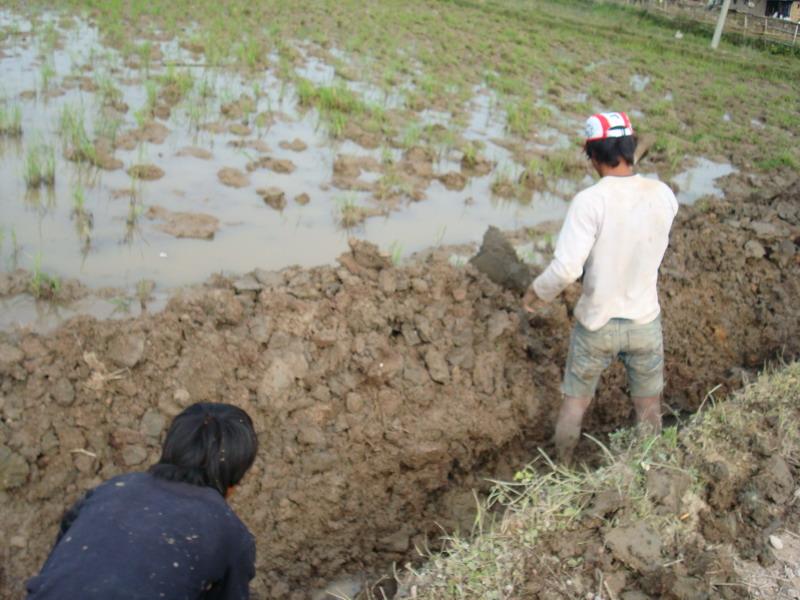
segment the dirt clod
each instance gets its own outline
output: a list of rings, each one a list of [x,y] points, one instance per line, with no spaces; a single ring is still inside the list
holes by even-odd
[[[289,150],[296,152],[302,152],[306,150],[308,146],[303,141],[298,138],[294,138],[291,142],[285,140],[280,142],[279,145],[282,149]]]
[[[249,177],[244,173],[238,169],[229,167],[225,167],[218,171],[218,178],[223,185],[236,188],[240,188],[247,187],[250,183]]]
[[[110,341],[107,356],[112,362],[121,367],[132,368],[141,360],[144,353],[146,339],[143,333],[134,333],[130,334],[121,334],[116,336]]]
[[[182,148],[177,152],[177,156],[189,156],[200,159],[205,160],[209,160],[213,158],[213,153],[208,150],[197,147],[191,146]]]
[[[22,486],[27,481],[30,470],[28,464],[24,458],[4,445],[0,445],[0,491],[3,491]]]
[[[265,188],[259,188],[256,193],[262,198],[265,203],[274,209],[280,211],[284,209],[286,205],[285,192],[279,188],[273,186]]]
[[[265,168],[273,171],[277,173],[288,174],[293,173],[296,167],[292,161],[285,159],[277,159],[267,156],[254,161],[249,162],[246,167],[248,172],[252,172],[262,168]]]
[[[495,226],[490,226],[485,234],[480,248],[477,254],[470,259],[470,263],[480,271],[486,274],[491,280],[499,285],[515,290],[521,294],[528,288],[533,279],[533,275],[529,266],[522,262],[518,257],[513,247],[506,237]]]
[[[219,227],[219,220],[214,216],[202,213],[174,212],[159,206],[151,206],[146,213],[147,218],[160,221],[157,226],[158,229],[177,238],[212,239]]]
[[[141,164],[139,165],[135,165],[129,168],[127,174],[133,178],[148,181],[158,180],[164,176],[164,171],[156,165],[148,164]]]

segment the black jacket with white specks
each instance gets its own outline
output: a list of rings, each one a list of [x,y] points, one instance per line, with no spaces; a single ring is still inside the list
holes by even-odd
[[[253,537],[219,493],[212,488],[160,480],[147,473],[132,473],[110,479],[91,491],[68,512],[64,519],[55,545],[39,574],[27,582],[28,600],[74,599],[89,600],[248,600],[249,582],[255,575],[255,546]]]

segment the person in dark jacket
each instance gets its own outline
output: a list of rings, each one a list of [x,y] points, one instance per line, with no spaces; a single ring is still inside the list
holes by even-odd
[[[243,410],[229,404],[199,403],[189,407],[175,418],[167,433],[160,460],[146,472],[124,474],[109,480],[90,491],[64,515],[54,547],[38,575],[27,581],[28,600],[72,599],[79,600],[240,600],[249,598],[249,582],[255,575],[255,539],[226,502],[226,498],[252,465],[256,455],[258,443],[251,419]]]

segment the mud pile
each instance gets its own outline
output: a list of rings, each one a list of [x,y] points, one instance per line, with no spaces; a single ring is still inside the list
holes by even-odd
[[[473,507],[471,473],[522,439],[535,443],[548,439],[559,400],[558,386],[568,338],[570,311],[579,289],[570,289],[564,301],[532,319],[520,318],[519,296],[496,285],[471,266],[459,269],[437,254],[400,268],[368,244],[354,243],[338,266],[253,273],[235,280],[220,277],[174,297],[163,312],[121,322],[75,318],[49,337],[23,333],[0,342],[0,527],[7,535],[0,575],[0,598],[18,598],[24,579],[36,571],[50,548],[61,512],[86,489],[119,472],[144,469],[157,458],[160,441],[170,418],[190,403],[203,400],[238,403],[254,417],[262,444],[261,456],[231,502],[258,538],[258,574],[253,587],[256,598],[302,598],[334,577],[379,569],[414,556],[413,548],[468,520]],[[797,355],[800,219],[796,187],[788,187],[770,195],[726,201],[701,209],[684,209],[677,220],[661,286],[668,353],[666,402],[676,408],[694,409],[713,385],[739,386],[742,371],[777,355]],[[626,423],[630,412],[620,368],[607,375],[588,426],[605,430]]]

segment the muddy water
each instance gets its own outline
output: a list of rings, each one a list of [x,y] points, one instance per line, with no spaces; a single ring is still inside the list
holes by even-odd
[[[338,190],[330,185],[332,163],[338,152],[380,157],[380,152],[331,142],[313,111],[301,116],[290,89],[280,83],[269,71],[261,78],[244,80],[237,75],[212,73],[201,68],[191,71],[197,81],[209,76],[218,98],[209,108],[208,121],[213,121],[223,100],[232,99],[256,87],[264,94],[258,104],[258,111],[273,111],[282,117],[267,130],[254,132],[270,147],[270,157],[291,160],[298,168],[290,175],[261,170],[250,175],[251,184],[243,189],[227,188],[218,181],[217,171],[225,166],[243,169],[255,152],[228,147],[238,136],[197,132],[188,123],[187,110],[176,110],[165,124],[172,130],[163,144],[143,143],[134,150],[115,152],[125,167],[116,171],[91,173],[91,181],[83,183],[94,222],[90,250],[84,253],[71,221],[72,195],[77,184],[79,167],[58,157],[56,185],[51,193],[28,194],[22,176],[24,153],[38,139],[60,146],[55,124],[65,106],[81,108],[91,132],[99,100],[97,94],[76,89],[59,91],[57,97],[20,98],[20,94],[41,89],[41,58],[33,37],[24,38],[0,62],[6,101],[23,107],[23,143],[6,147],[0,173],[4,230],[13,229],[19,244],[18,266],[30,267],[36,255],[41,255],[42,270],[64,277],[77,277],[91,286],[131,286],[141,279],[152,279],[160,286],[170,287],[196,282],[217,271],[242,272],[256,267],[279,268],[292,264],[313,265],[326,263],[345,249],[348,235],[356,235],[386,246],[396,242],[407,254],[435,243],[457,243],[478,238],[488,222],[508,228],[560,217],[566,204],[550,201],[522,206],[496,201],[490,192],[491,175],[472,181],[462,192],[454,193],[435,182],[426,192],[428,201],[404,209],[386,219],[374,219],[354,231],[343,231],[336,222],[337,203],[346,197],[366,202],[367,196]],[[122,99],[130,108],[122,129],[135,126],[133,112],[147,102],[143,81],[125,85],[123,81],[142,77],[138,70],[125,69],[114,51],[102,49],[97,30],[81,22],[75,29],[63,33],[63,50],[54,50],[51,60],[57,74],[51,86],[92,60],[95,68],[86,74],[91,78],[110,77],[122,92]],[[126,222],[130,203],[118,193],[134,187],[140,212],[155,204],[174,211],[207,212],[222,222],[214,241],[177,239],[158,231],[145,217],[140,217],[132,231]],[[494,117],[479,96],[467,136],[473,139],[502,136],[504,123],[496,117],[489,128],[480,126]],[[310,55],[296,73],[318,84],[333,84],[334,68]],[[254,190],[268,186],[280,187],[290,200],[284,212],[277,212],[264,205]],[[125,171],[130,165],[153,163],[166,173],[159,181],[133,182]],[[369,84],[347,82],[353,89],[362,91],[367,101],[381,101],[390,108],[403,101],[399,94],[387,98]],[[214,153],[211,161],[177,155],[180,148],[198,146]],[[163,53],[175,62],[197,62],[173,44],[163,44]],[[487,155],[502,164],[511,162],[508,152],[488,142]],[[279,141],[300,138],[309,148],[300,153],[280,148]],[[447,113],[438,115],[420,114],[421,123],[446,123]],[[291,199],[304,192],[312,199],[307,206],[296,206]],[[91,58],[92,52],[107,52],[106,62]],[[165,72],[154,67],[153,75]],[[14,17],[6,12],[6,23]]]
[[[53,14],[42,17],[59,31],[59,45],[43,50],[42,29],[7,11],[0,13],[0,25],[22,33],[7,40],[0,61],[4,103],[22,108],[23,139],[16,141],[0,138],[0,226],[3,230],[0,269],[35,268],[61,278],[77,278],[91,287],[116,287],[132,290],[140,280],[153,280],[161,291],[202,281],[214,272],[242,273],[256,268],[279,269],[292,264],[309,266],[329,263],[347,248],[347,238],[357,236],[403,256],[431,246],[477,242],[489,224],[508,230],[563,219],[569,197],[592,180],[588,173],[579,181],[560,181],[547,192],[531,192],[519,202],[494,197],[490,188],[499,175],[517,177],[523,170],[508,150],[495,142],[507,136],[506,119],[496,93],[484,85],[475,87],[464,126],[455,125],[450,111],[422,110],[414,119],[420,126],[437,125],[459,130],[464,139],[482,144],[482,154],[496,165],[489,175],[469,178],[463,191],[451,191],[434,179],[420,202],[409,201],[348,231],[339,226],[339,209],[345,203],[374,207],[372,193],[338,190],[332,183],[334,159],[341,154],[398,160],[403,154],[400,149],[366,149],[351,141],[332,141],[315,111],[299,111],[293,87],[279,80],[273,68],[250,76],[204,67],[202,57],[193,56],[174,41],[154,43],[165,57],[150,66],[151,79],[167,74],[166,63],[188,65],[195,86],[162,123],[170,130],[163,143],[140,142],[133,150],[117,149],[114,155],[124,166],[112,171],[89,169],[63,159],[58,123],[62,111],[72,108],[84,116],[89,136],[100,126],[101,93],[82,90],[76,83],[81,76],[96,84],[112,82],[130,110],[118,116],[119,134],[137,127],[137,112],[147,103],[146,70],[127,66],[117,51],[104,47],[97,29],[76,17],[73,28],[61,29]],[[220,221],[213,239],[179,239],[159,229],[159,222],[146,217],[150,206],[175,212],[208,214]],[[212,133],[200,125],[219,122],[222,105],[257,91],[256,114],[272,116],[246,138],[230,133]],[[217,172],[229,166],[243,171],[260,152],[231,145],[246,140],[264,143],[271,158],[290,160],[296,167],[292,174],[260,169],[249,174],[249,185],[238,189],[221,184]],[[29,192],[22,176],[26,151],[41,141],[53,145],[57,157],[55,188]],[[38,330],[50,329],[59,319],[52,314],[75,314],[76,306],[42,315],[31,298],[21,297],[4,301],[6,316],[0,326],[35,324]],[[299,41],[296,46],[304,61],[293,67],[296,74],[318,85],[338,84],[336,70]],[[343,82],[365,101],[390,109],[401,107],[412,84],[404,82],[388,93],[368,82]],[[680,181],[682,200],[689,202],[708,192],[708,184],[721,172],[703,163]],[[77,230],[73,199],[78,188],[85,191],[85,208],[92,217],[90,244],[85,244]],[[556,129],[547,129],[526,147],[542,151],[568,148],[572,141]],[[132,180],[126,170],[137,164],[156,164],[166,175],[155,181]],[[264,204],[256,189],[276,186],[286,194],[286,207],[280,212]],[[446,151],[433,165],[435,175],[460,170],[460,152]],[[280,147],[280,142],[300,139],[308,148],[299,152]],[[42,80],[44,64],[51,64],[55,73],[45,91]],[[180,152],[189,146],[210,152],[206,160]],[[90,314],[106,315],[109,304],[98,299]],[[201,83],[211,93],[206,103],[198,95]],[[293,199],[305,193],[311,201],[302,206]],[[361,182],[374,182],[379,175],[363,173]],[[332,51],[337,60],[349,61],[345,52]],[[569,131],[579,126],[560,115]]]

